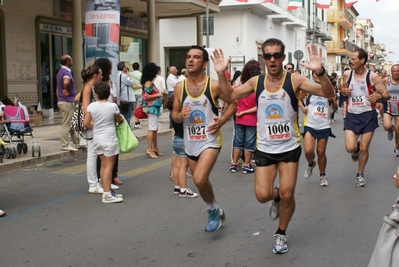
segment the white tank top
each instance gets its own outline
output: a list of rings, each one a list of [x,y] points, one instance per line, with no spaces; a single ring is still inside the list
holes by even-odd
[[[394,84],[391,80],[390,78],[389,78],[386,88],[390,95],[390,99],[385,102],[387,103],[384,103],[384,110],[385,112],[394,116],[395,116],[399,115],[399,83]]]
[[[348,98],[347,112],[355,114],[360,114],[369,111],[374,110],[375,106],[373,105],[375,104],[368,101],[368,96],[373,93],[372,86],[370,82],[370,71],[367,71],[366,75],[362,79],[361,81],[356,81],[353,76],[353,70],[352,70],[349,77],[347,84],[349,89],[352,89],[351,94]]]
[[[308,111],[304,118],[304,125],[316,130],[321,130],[331,128],[329,121],[329,103],[327,98],[319,96],[312,95],[308,95],[306,100]]]
[[[277,154],[291,151],[300,146],[300,135],[298,125],[298,117],[297,113],[298,109],[298,102],[295,94],[295,90],[292,82],[290,73],[285,73],[283,86],[276,92],[267,92],[265,76],[261,75],[258,76],[256,92],[257,108],[257,117],[258,121],[257,126],[257,149],[263,152],[273,154]]]
[[[208,133],[208,126],[214,123],[214,118],[218,118],[218,109],[213,98],[211,89],[211,80],[208,76],[205,86],[201,95],[195,98],[189,95],[186,86],[186,80],[183,81],[181,100],[182,107],[189,105],[192,109],[192,110],[188,118],[183,120],[184,139],[185,151],[188,155],[198,157],[206,148],[221,148],[222,144],[222,134],[220,129],[216,134],[212,135]]]

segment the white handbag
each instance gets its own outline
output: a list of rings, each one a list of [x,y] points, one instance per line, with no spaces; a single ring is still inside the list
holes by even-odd
[[[395,203],[393,206],[393,212],[389,215],[385,215],[383,224],[379,234],[375,248],[374,248],[372,256],[368,266],[371,267],[395,267],[399,266],[399,196]]]

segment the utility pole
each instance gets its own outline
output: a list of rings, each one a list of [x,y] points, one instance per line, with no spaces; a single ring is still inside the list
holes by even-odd
[[[209,10],[208,1],[210,0],[206,0],[206,46],[209,50],[210,43],[209,45]],[[208,77],[210,74],[209,63],[206,69],[206,73]]]

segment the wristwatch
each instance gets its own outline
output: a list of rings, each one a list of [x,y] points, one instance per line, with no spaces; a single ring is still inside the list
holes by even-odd
[[[319,77],[322,76],[326,73],[326,71],[324,67],[322,67],[322,68],[322,72],[318,73],[315,74]]]

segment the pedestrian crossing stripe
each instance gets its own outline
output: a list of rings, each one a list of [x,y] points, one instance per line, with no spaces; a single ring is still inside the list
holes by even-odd
[[[166,166],[171,164],[171,159],[169,158],[164,160],[155,162],[155,163],[144,166],[139,168],[135,168],[127,172],[121,173],[118,174],[118,177],[124,177],[131,178],[142,174],[153,170],[158,168]]]
[[[86,172],[86,164],[79,164],[81,165],[77,165],[70,167],[64,168],[60,170],[52,172],[52,173],[57,174],[68,174],[73,175]],[[141,153],[124,153],[119,155],[119,161],[124,161],[137,157],[144,155]]]

